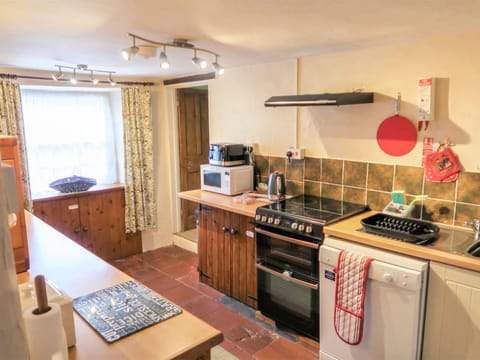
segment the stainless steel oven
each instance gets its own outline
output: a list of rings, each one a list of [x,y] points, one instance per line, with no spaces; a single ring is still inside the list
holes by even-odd
[[[302,335],[319,340],[319,303],[321,295],[319,291],[319,249],[324,237],[323,229],[325,225],[365,210],[366,206],[357,204],[312,196],[303,195],[273,203],[257,208],[255,217],[257,250],[257,273],[258,309],[261,313],[275,321],[279,325],[292,329]]]
[[[257,228],[256,232],[257,240],[257,262],[258,300],[259,310],[266,316],[276,321],[277,325],[283,325],[304,335],[318,339],[319,335],[319,319],[318,315],[319,299],[318,270],[318,253],[319,245],[301,240],[294,237],[288,237]]]

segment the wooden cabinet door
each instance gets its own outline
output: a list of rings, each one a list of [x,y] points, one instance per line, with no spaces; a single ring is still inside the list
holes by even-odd
[[[255,249],[254,226],[248,217],[236,214],[230,213],[230,225],[233,233],[231,236],[231,267],[232,271],[231,276],[231,296],[251,306],[256,308],[256,295],[257,291],[256,286]]]
[[[80,206],[79,199],[76,197],[69,197],[64,199],[46,200],[33,200],[33,206],[34,214],[39,218],[63,234],[83,246],[83,241],[81,229],[80,216],[79,218]]]
[[[255,308],[257,307],[257,287],[255,263],[255,249],[254,226],[248,217],[219,209],[201,205],[199,215],[199,271],[200,281]]]
[[[230,251],[229,240],[226,234],[227,227],[225,225],[225,212],[219,209],[201,206],[199,214],[199,266],[200,280],[226,294],[230,294]]]
[[[51,226],[105,260],[113,260],[142,252],[141,232],[125,234],[125,210],[124,189],[120,187],[110,189],[70,194],[64,194],[51,198],[40,199],[34,200],[34,214]]]
[[[16,213],[17,221],[16,225],[10,229],[10,233],[16,270],[17,273],[25,271],[29,269],[29,259],[28,242],[26,234],[26,228],[24,212],[23,186],[21,180],[20,162],[17,141],[16,137],[10,136],[0,136],[0,157],[1,161],[15,168],[15,172],[17,192],[19,207],[19,211]]]
[[[91,251],[102,258],[107,260],[117,258],[121,256],[121,245],[122,239],[125,239],[124,222],[124,200],[123,191],[112,191],[101,193],[93,193],[89,196],[80,197],[80,218],[81,230],[83,237],[83,245]]]
[[[213,250],[213,234],[218,230],[214,226],[213,208],[202,205],[200,205],[199,212],[198,243],[198,247],[199,263],[198,268],[200,281],[210,286],[213,286],[214,266],[214,262],[212,258]]]

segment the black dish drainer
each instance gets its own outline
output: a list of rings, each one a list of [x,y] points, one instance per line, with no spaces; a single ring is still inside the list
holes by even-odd
[[[439,236],[439,227],[430,222],[415,219],[403,218],[381,213],[379,213],[361,220],[362,227],[366,232],[388,237],[398,240],[410,243],[418,244],[422,245],[436,240]]]

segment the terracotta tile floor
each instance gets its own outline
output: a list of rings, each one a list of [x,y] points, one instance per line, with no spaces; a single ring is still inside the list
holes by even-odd
[[[180,306],[223,332],[225,340],[219,345],[239,359],[273,359],[277,360],[288,359],[300,359],[304,360],[313,359],[318,359],[318,346],[301,341],[293,342],[268,330],[251,320],[217,301],[223,294],[208,286],[198,281],[197,264],[197,255],[176,246],[169,246],[111,262],[113,265]]]

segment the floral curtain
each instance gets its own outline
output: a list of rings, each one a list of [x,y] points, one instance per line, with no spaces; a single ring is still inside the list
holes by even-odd
[[[16,136],[18,140],[19,154],[20,159],[24,199],[24,205],[25,209],[30,210],[32,209],[32,204],[29,181],[29,178],[25,137],[20,90],[18,83],[14,82],[15,76],[7,75],[0,75],[0,135],[9,136]]]
[[[124,87],[122,91],[122,109],[124,132],[125,166],[125,221],[127,233],[134,232],[156,227],[156,204],[154,190],[153,165],[153,139],[151,112],[151,97],[149,89],[142,87]]]

